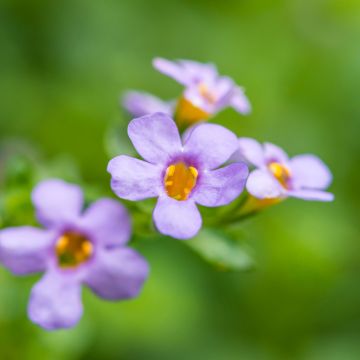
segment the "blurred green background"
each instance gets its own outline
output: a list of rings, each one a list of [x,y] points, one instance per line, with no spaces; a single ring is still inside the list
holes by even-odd
[[[181,242],[169,239],[141,243],[140,250],[151,263],[151,276],[141,296],[134,301],[110,303],[99,300],[88,291],[84,291],[85,315],[76,329],[48,334],[26,320],[26,305],[31,286],[38,277],[17,278],[0,269],[0,359],[57,359],[236,360],[300,359],[305,360],[360,360],[360,244],[359,240],[360,128],[360,2],[356,0],[151,0],[61,0],[2,0],[0,7],[0,141],[28,153],[40,153],[43,162],[51,163],[60,156],[70,159],[85,181],[108,191],[109,176],[105,172],[108,157],[104,149],[104,135],[111,124],[120,120],[119,95],[126,89],[143,89],[167,99],[177,96],[181,88],[171,80],[151,69],[151,59],[156,56],[216,62],[221,73],[229,75],[245,87],[254,109],[250,117],[242,117],[228,109],[215,120],[244,136],[275,142],[293,154],[309,152],[318,154],[332,169],[335,178],[331,189],[336,195],[336,202],[327,204],[289,200],[244,223],[244,227],[258,267],[251,272],[220,272],[205,263]]]

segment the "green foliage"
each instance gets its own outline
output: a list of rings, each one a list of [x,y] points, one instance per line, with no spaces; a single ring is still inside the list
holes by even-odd
[[[80,182],[81,180],[77,166],[71,157],[61,155],[51,161],[45,161],[31,146],[20,143],[21,146],[9,147],[7,143],[0,146],[0,151],[2,155],[1,162],[3,169],[1,176],[0,209],[0,227],[12,226],[29,225],[35,224],[34,211],[30,196],[33,188],[39,181],[50,178],[61,178],[68,181]]]
[[[242,240],[233,238],[219,230],[203,228],[195,238],[183,242],[197,253],[204,259],[220,270],[233,270],[237,271],[253,269],[254,263],[253,258],[249,255],[249,250]]]
[[[117,121],[110,126],[107,130],[105,136],[105,149],[109,159],[119,155],[127,155],[131,156],[137,155],[128,137],[127,132],[127,122],[123,121]]]

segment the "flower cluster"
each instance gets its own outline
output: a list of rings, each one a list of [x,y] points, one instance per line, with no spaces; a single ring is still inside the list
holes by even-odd
[[[279,147],[270,143],[261,144],[251,138],[239,137],[221,125],[205,122],[228,106],[243,114],[250,113],[251,106],[243,90],[230,78],[219,75],[214,65],[182,60],[174,62],[159,58],[154,60],[154,67],[185,87],[176,101],[163,101],[149,94],[133,91],[123,97],[124,106],[135,118],[128,124],[128,136],[142,159],[119,154],[109,162],[107,169],[111,176],[111,189],[121,199],[133,201],[156,198],[153,213],[153,222],[158,232],[176,239],[189,239],[195,237],[203,225],[201,207],[213,208],[235,203],[231,216],[226,219],[220,216],[217,226],[224,226],[230,220],[234,222],[260,210],[264,204],[274,204],[288,197],[322,201],[333,201],[333,195],[325,191],[331,182],[332,176],[325,164],[316,156],[307,154],[291,158]],[[145,259],[127,245],[131,236],[131,224],[130,217],[125,207],[113,199],[103,198],[84,209],[83,192],[79,187],[57,179],[50,179],[39,183],[32,192],[32,200],[38,220],[44,229],[27,226],[7,228],[0,231],[0,262],[14,274],[21,275],[43,272],[44,276],[32,289],[28,310],[29,317],[35,323],[48,330],[71,327],[82,317],[81,286],[87,286],[97,295],[108,300],[119,300],[137,297],[150,271]]]

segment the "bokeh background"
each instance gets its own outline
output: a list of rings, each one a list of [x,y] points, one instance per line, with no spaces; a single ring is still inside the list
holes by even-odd
[[[0,106],[1,174],[20,154],[32,157],[42,173],[54,167],[61,177],[64,166],[68,177],[78,177],[87,184],[108,191],[109,178],[105,170],[109,156],[105,150],[106,135],[110,126],[123,118],[118,96],[126,89],[141,89],[169,99],[178,95],[181,87],[151,68],[152,57],[183,58],[215,62],[223,74],[229,75],[245,87],[254,109],[250,116],[242,117],[231,110],[224,111],[216,120],[241,135],[274,142],[284,147],[291,155],[307,152],[316,153],[329,165],[335,176],[331,189],[336,195],[335,203],[325,204],[289,200],[244,223],[242,229],[246,233],[257,265],[255,270],[246,272],[221,272],[203,261],[181,242],[169,239],[141,243],[140,250],[150,261],[152,272],[141,296],[134,301],[107,303],[84,291],[85,315],[78,326],[72,330],[47,333],[27,321],[26,306],[31,286],[39,277],[17,278],[0,268],[0,359],[33,359],[66,360],[79,359],[266,360],[270,359],[333,360],[360,360],[360,237],[359,225],[360,195],[360,101],[360,2],[356,0],[151,0],[61,0],[2,0],[0,7]],[[13,201],[29,193],[25,185],[12,190]],[[14,161],[16,176],[26,173],[28,163]],[[15,211],[7,222],[19,223],[23,216]]]

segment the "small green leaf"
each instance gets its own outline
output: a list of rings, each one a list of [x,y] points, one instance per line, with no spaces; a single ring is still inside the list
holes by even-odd
[[[247,246],[238,240],[231,238],[227,235],[215,229],[202,229],[198,235],[194,238],[184,242],[204,259],[219,268],[225,270],[234,270],[239,271],[248,270],[254,267],[254,260],[249,254]]]

